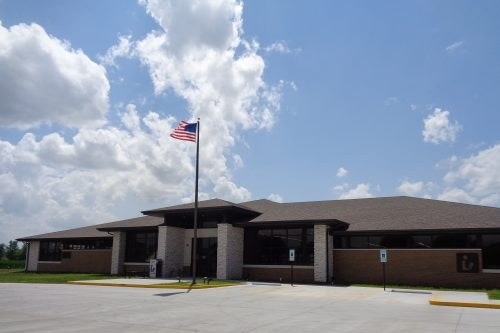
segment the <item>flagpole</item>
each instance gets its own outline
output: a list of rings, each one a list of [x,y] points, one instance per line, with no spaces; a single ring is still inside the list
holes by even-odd
[[[192,284],[196,284],[197,249],[197,233],[198,211],[198,190],[199,168],[199,150],[200,122],[200,118],[198,118],[197,123],[197,128],[196,132],[197,136],[196,144],[197,142],[196,155],[196,162],[195,197],[194,217],[193,236],[193,253],[192,257],[193,269],[193,277]]]

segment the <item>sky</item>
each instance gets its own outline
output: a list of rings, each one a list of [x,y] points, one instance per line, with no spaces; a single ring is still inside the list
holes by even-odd
[[[500,207],[500,26],[498,1],[334,1],[140,0],[80,1],[0,0],[0,242],[25,236],[140,216],[140,211],[194,200],[195,143],[173,139],[169,135],[181,120],[194,121],[200,117],[200,199],[219,198],[237,202],[266,198],[280,202],[344,199],[404,195]]]

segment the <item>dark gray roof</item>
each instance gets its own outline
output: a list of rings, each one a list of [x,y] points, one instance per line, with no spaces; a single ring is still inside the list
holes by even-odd
[[[157,226],[163,223],[163,219],[162,218],[147,216],[101,224],[78,228],[55,232],[20,238],[17,240],[21,241],[30,240],[53,239],[78,238],[98,238],[113,237],[106,231],[131,228],[144,228]]]
[[[163,218],[156,217],[152,216],[143,216],[140,217],[123,220],[98,225],[94,226],[99,230],[105,230],[107,231],[121,229],[140,228],[144,228],[155,227],[163,223]]]
[[[237,209],[243,211],[254,212],[247,207],[231,202],[225,200],[217,199],[211,199],[209,200],[203,200],[198,202],[198,208],[204,210],[230,209]],[[166,213],[173,213],[180,212],[189,211],[194,209],[194,202],[172,206],[150,210],[141,212],[146,215],[161,216]]]
[[[349,224],[347,231],[417,230],[500,228],[500,208],[482,206],[435,200],[400,196],[402,197],[391,197],[307,202],[283,203],[277,203],[258,201],[247,202],[241,204],[263,213],[252,220],[248,224],[257,224],[275,222],[306,221],[310,222],[333,221],[337,220]]]
[[[43,239],[50,239],[73,238],[100,238],[113,237],[106,232],[98,231],[95,225],[94,226],[90,226],[71,229],[67,230],[48,233],[32,236],[16,239],[19,241],[40,240]]]

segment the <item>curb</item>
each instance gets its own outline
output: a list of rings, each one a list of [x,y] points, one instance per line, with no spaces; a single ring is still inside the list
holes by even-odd
[[[432,305],[443,306],[447,306],[464,307],[483,308],[500,309],[500,304],[494,303],[490,303],[468,302],[446,301],[444,301],[436,299],[430,299],[428,303]]]
[[[154,285],[135,284],[113,283],[97,283],[83,282],[69,281],[65,283],[68,284],[78,285],[99,286],[122,287],[142,288],[165,289],[182,289],[186,290],[191,289],[206,289],[224,287],[234,286],[238,284],[231,285],[215,286],[202,286],[200,287],[196,286],[188,287],[184,286],[168,285],[158,285],[160,284]]]

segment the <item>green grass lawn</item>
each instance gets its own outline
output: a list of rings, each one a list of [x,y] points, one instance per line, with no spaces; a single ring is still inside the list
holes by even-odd
[[[0,283],[66,283],[67,281],[84,280],[91,280],[104,279],[115,278],[114,276],[99,274],[73,273],[44,273],[24,272],[23,270],[15,269],[0,269]]]
[[[500,300],[500,289],[492,289],[494,290],[489,290],[488,293],[489,298],[492,299],[496,300]]]

